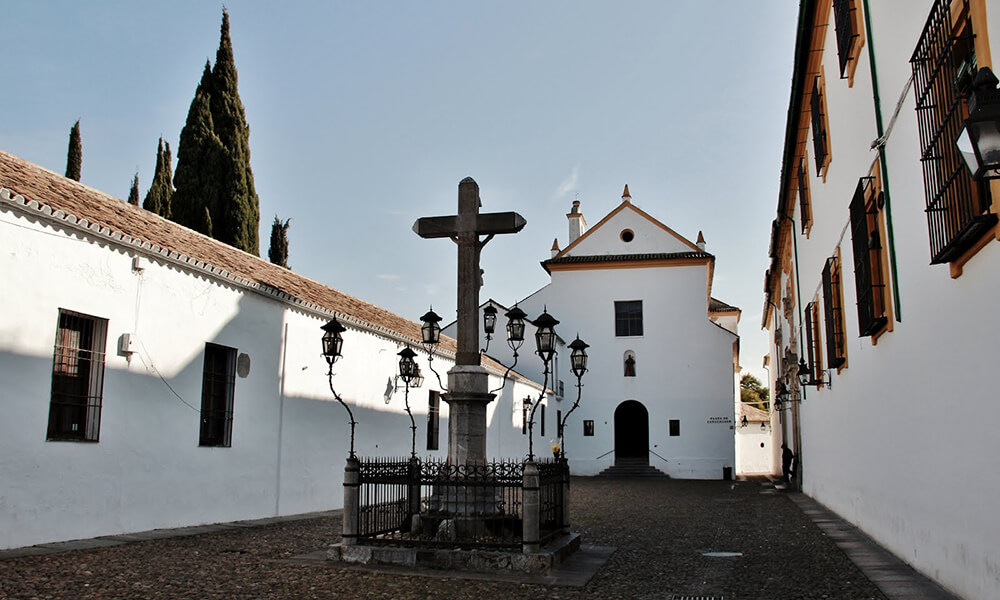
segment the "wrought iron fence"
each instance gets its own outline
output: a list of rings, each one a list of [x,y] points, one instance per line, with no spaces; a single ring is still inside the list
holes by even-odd
[[[400,458],[360,459],[357,540],[361,544],[378,545],[520,549],[522,544],[524,463],[513,460],[492,461],[483,465],[454,465],[441,460],[427,460]],[[539,463],[540,479],[540,533],[543,540],[552,539],[564,526],[563,485],[569,475],[565,463]]]

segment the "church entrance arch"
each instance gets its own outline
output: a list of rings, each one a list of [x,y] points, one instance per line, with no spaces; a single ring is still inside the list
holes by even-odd
[[[649,422],[648,411],[642,403],[634,400],[627,400],[618,405],[615,411],[614,418],[615,444],[615,462],[641,462],[648,465],[649,449]]]

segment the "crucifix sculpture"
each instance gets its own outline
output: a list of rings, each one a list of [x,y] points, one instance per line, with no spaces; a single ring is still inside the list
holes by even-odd
[[[459,182],[458,215],[419,218],[412,228],[422,238],[450,238],[458,244],[457,305],[458,309],[456,366],[448,372],[449,391],[444,397],[450,406],[448,460],[453,464],[484,464],[486,452],[486,406],[495,396],[489,393],[488,374],[480,364],[479,339],[479,290],[481,286],[480,251],[497,234],[519,232],[527,223],[522,216],[514,212],[480,214],[479,186],[471,177]]]

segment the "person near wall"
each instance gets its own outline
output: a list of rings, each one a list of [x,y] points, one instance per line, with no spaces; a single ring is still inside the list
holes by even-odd
[[[795,455],[786,444],[783,443],[781,447],[782,449],[782,466],[783,478],[786,483],[794,476],[792,468],[793,462]]]

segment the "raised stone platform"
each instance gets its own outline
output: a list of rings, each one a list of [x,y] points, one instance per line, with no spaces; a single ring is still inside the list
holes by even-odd
[[[483,573],[502,572],[513,572],[529,574],[547,574],[559,566],[580,548],[581,538],[579,533],[570,533],[559,537],[539,552],[530,554],[508,551],[447,549],[443,548],[347,545],[335,544],[327,551],[327,559],[336,562],[363,565],[394,565],[408,567],[418,567],[442,570],[453,570]]]

